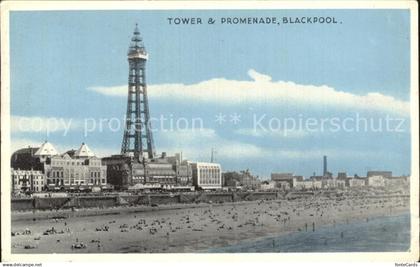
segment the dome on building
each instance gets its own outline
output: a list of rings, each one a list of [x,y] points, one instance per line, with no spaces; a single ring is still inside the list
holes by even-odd
[[[81,147],[74,153],[75,158],[76,157],[94,157],[95,155],[85,143],[82,143]]]
[[[47,141],[45,141],[41,146],[35,153],[34,155],[37,156],[51,156],[58,155],[58,153],[57,151],[52,144]]]

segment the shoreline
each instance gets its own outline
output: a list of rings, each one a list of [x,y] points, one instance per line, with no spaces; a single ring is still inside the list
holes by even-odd
[[[21,235],[12,237],[12,253],[165,253],[206,252],[210,249],[223,247],[250,240],[283,236],[293,232],[302,231],[311,231],[326,226],[370,218],[400,214],[409,211],[409,198],[403,196],[385,197],[332,198],[320,196],[309,196],[304,198],[289,200],[279,200],[251,201],[210,204],[206,203],[190,205],[149,207],[118,208],[119,213],[104,215],[81,217],[74,216],[61,219],[53,219],[35,220],[28,224],[28,219],[13,221],[12,231],[22,231],[26,228],[30,228],[32,234],[27,236]],[[52,227],[58,230],[68,227],[70,232],[56,235],[42,235],[43,231]],[[76,241],[88,244],[87,249],[72,250],[71,247]],[[24,249],[25,245],[33,246],[33,249]],[[102,227],[107,227],[106,231],[97,230]],[[51,244],[56,244],[52,252]]]
[[[207,251],[210,249],[215,249],[215,250],[226,247],[234,246],[243,243],[254,243],[270,239],[275,239],[280,238],[280,239],[292,234],[301,233],[301,231],[295,230],[285,231],[271,234],[264,236],[240,240],[237,242],[232,243],[227,246],[221,246],[209,248],[201,251],[195,251],[198,253],[215,253]],[[323,228],[334,226],[338,226],[348,224],[367,221],[365,219],[372,220],[380,219],[384,218],[397,217],[405,215],[410,215],[409,210],[402,210],[398,212],[393,214],[378,215],[374,215],[362,218],[355,218],[347,222],[343,221],[336,222],[335,224],[331,223],[322,224],[318,228],[325,229]],[[302,231],[302,233],[309,233],[313,231]],[[228,252],[216,252],[219,253],[230,253]],[[243,252],[235,252],[238,253],[245,253]]]
[[[301,234],[311,234],[312,231],[303,232],[299,231],[291,231],[289,232],[282,232],[275,234],[265,236],[261,237],[252,238],[241,240],[235,243],[230,244],[226,246],[222,246],[210,248],[201,251],[197,251],[197,253],[223,253],[257,253],[262,251],[249,252],[247,251],[229,251],[229,248],[242,245],[254,243],[258,243],[270,240],[277,242],[292,235]],[[319,228],[321,231],[325,231],[327,227],[341,227],[345,225],[351,225],[357,223],[365,223],[367,218],[368,220],[367,222],[386,219],[391,218],[398,218],[404,216],[411,216],[409,212],[405,211],[402,211],[396,214],[382,215],[367,217],[363,219],[360,218],[354,219],[348,222],[340,222],[334,225],[330,224],[325,224],[320,226]],[[317,251],[278,251],[275,253],[283,253],[306,252],[320,252],[322,251]],[[270,253],[270,251],[263,251],[263,253]],[[220,249],[225,249],[228,251],[220,251]],[[374,250],[368,252],[379,252]],[[331,252],[341,252],[339,251],[328,251]],[[409,246],[409,242],[406,244]],[[351,252],[356,252],[354,251],[348,251]]]

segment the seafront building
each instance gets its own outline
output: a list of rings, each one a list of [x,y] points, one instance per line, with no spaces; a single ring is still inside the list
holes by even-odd
[[[21,193],[32,192],[39,192],[43,191],[46,183],[45,175],[41,171],[37,170],[22,170],[18,169],[16,170],[12,168],[11,172],[12,194],[16,195]]]
[[[392,178],[392,171],[369,171],[368,170],[367,175],[368,178],[374,176],[382,176],[384,178]]]
[[[193,180],[195,187],[198,189],[208,190],[213,189],[222,189],[222,183],[221,168],[220,164],[215,163],[195,162],[196,163],[191,163]]]
[[[348,178],[346,181],[346,186],[352,188],[358,188],[365,187],[366,185],[366,178],[356,177],[352,177],[354,178]]]
[[[337,175],[337,179],[341,180],[345,180],[349,177],[347,177],[347,173],[345,172],[338,172]]]
[[[102,159],[103,164],[107,166],[107,175],[109,178],[109,182],[118,189],[145,189],[143,188],[157,189],[161,188],[168,189],[193,189],[192,172],[192,168],[188,161],[182,159],[179,153],[171,157],[167,157],[165,152],[160,157],[156,157],[152,159],[145,159],[139,160],[127,155],[115,155],[108,157]]]
[[[243,170],[239,172],[234,171],[226,172],[222,173],[222,185],[225,187],[233,189],[250,190],[255,190],[259,189],[261,185],[261,181],[258,178],[258,176],[252,175],[248,168],[247,170]]]
[[[30,191],[37,192],[44,190],[52,190],[57,191],[61,190],[78,191],[90,190],[94,187],[101,189],[110,189],[107,185],[107,177],[106,166],[102,165],[101,160],[90,149],[86,144],[82,143],[79,149],[67,151],[63,154],[59,154],[52,144],[46,141],[38,148],[27,148],[16,151],[11,158],[11,166],[13,170],[23,170],[41,173],[43,177],[42,186],[40,189],[39,185],[41,178],[32,179],[36,183],[30,187]]]
[[[385,180],[385,186],[390,188],[409,187],[410,183],[410,177],[408,176],[395,176],[397,177],[393,177],[386,179]]]
[[[367,179],[367,185],[371,187],[385,187],[385,180],[386,178],[380,175],[374,175],[372,176],[368,176]]]
[[[93,187],[101,187],[105,189],[107,182],[106,166],[101,164],[101,159],[97,157],[88,147],[86,144],[82,143],[81,147],[77,150],[71,150],[61,155],[55,155],[50,158],[50,160],[44,163],[44,168],[47,179],[47,184],[50,189],[59,190],[65,189],[74,190],[76,189],[81,190],[87,190]]]
[[[314,190],[321,189],[322,187],[322,183],[321,181],[309,180],[304,180],[302,181],[296,181],[294,184],[294,189],[299,190]]]
[[[303,181],[303,176],[297,176],[292,173],[272,173],[271,176],[271,181],[273,181],[276,183],[276,187],[281,189],[282,190],[288,190],[296,187],[296,183],[299,182]]]
[[[262,183],[261,181],[260,190],[263,191],[269,191],[279,189],[276,186],[276,182],[274,181],[263,181]]]

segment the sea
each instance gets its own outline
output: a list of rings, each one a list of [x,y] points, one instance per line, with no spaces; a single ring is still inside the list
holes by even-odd
[[[254,241],[244,241],[236,244],[223,247],[209,249],[207,252],[213,253],[278,252],[404,252],[409,251],[410,245],[410,214],[402,214],[404,215],[381,217],[333,225],[328,225],[317,228],[313,231],[312,227],[308,227],[307,231],[305,230],[275,237],[265,238]]]

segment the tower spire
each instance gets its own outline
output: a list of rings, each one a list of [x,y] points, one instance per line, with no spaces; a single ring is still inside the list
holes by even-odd
[[[153,158],[154,154],[154,148],[150,122],[150,116],[148,104],[145,67],[148,55],[143,44],[137,24],[136,24],[131,41],[127,56],[129,64],[128,89],[127,109],[126,118],[126,123],[121,150],[121,154],[130,154],[136,157],[144,157]]]

